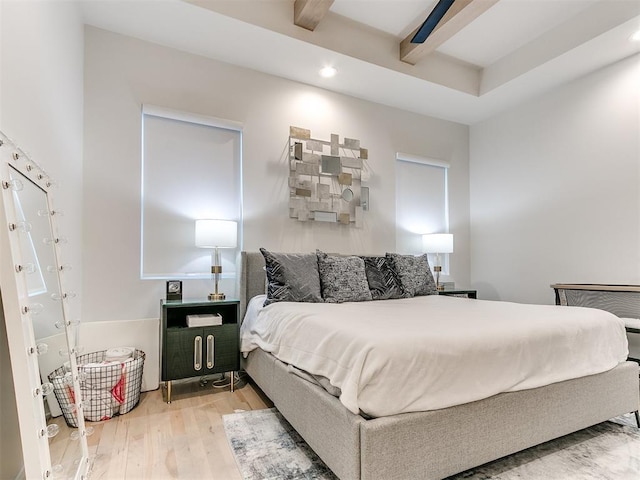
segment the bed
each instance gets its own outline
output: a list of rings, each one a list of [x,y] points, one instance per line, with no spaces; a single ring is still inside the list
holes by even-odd
[[[317,384],[304,379],[292,367],[261,348],[256,348],[243,360],[244,368],[284,416],[340,479],[432,479],[443,478],[628,412],[638,411],[639,400],[638,364],[623,361],[604,372],[538,386],[525,385],[524,389],[505,392],[451,406],[436,405],[425,411],[387,412],[371,417],[356,413],[358,406],[348,408],[336,397]],[[256,252],[242,252],[241,315],[245,313],[249,300],[265,292],[265,264],[263,254]],[[468,361],[470,365],[475,361],[470,357]]]

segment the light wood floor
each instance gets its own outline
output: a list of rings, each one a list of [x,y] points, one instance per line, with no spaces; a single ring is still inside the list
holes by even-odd
[[[172,404],[166,404],[163,399],[164,389],[142,393],[139,405],[129,413],[101,422],[87,422],[87,426],[94,426],[94,433],[88,438],[89,454],[94,460],[89,480],[110,480],[167,479],[198,480],[203,479],[242,480],[224,432],[222,416],[238,410],[264,409],[273,406],[253,384],[245,384],[231,393],[228,388],[215,390],[210,383],[203,387],[196,381],[182,383],[173,382]],[[61,431],[51,442],[52,463],[72,464],[69,459],[78,454],[78,442],[70,439],[70,434],[78,430],[67,427],[62,416],[52,420],[61,427]]]

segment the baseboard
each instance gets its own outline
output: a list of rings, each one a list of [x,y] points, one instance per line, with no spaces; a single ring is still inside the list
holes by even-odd
[[[108,349],[108,348],[125,346],[137,348],[145,352],[146,356],[143,374],[142,391],[154,390],[158,388],[160,375],[159,367],[160,363],[159,356],[159,318],[127,320],[93,322],[86,322],[81,324],[80,335],[80,342],[84,347],[86,353]]]

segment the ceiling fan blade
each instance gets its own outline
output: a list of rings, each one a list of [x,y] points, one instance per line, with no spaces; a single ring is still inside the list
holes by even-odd
[[[424,43],[428,37],[446,13],[453,4],[455,0],[440,0],[428,16],[425,21],[417,31],[413,38],[411,39],[411,43]]]

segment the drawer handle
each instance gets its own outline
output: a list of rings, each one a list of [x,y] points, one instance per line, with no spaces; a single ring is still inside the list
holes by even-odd
[[[206,356],[207,364],[207,368],[210,369],[214,367],[214,336],[212,335],[208,335],[207,338],[207,358]]]
[[[198,371],[202,369],[202,337],[198,335],[194,339],[194,370]]]

